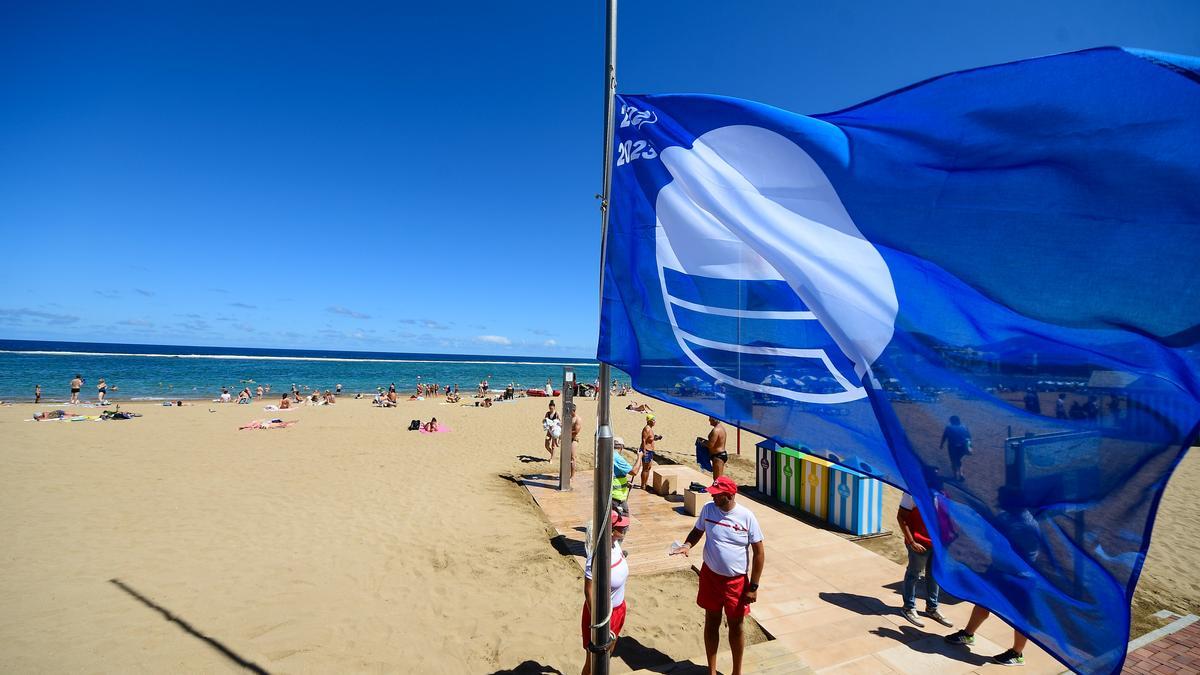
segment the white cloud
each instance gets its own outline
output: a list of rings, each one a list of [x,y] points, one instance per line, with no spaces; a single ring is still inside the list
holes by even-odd
[[[177,328],[186,332],[195,333],[208,333],[213,331],[205,320],[197,318],[175,324]]]
[[[495,335],[481,335],[476,337],[477,342],[500,345],[509,346],[512,344],[511,340],[507,337]]]
[[[249,324],[243,322],[233,323],[233,328],[246,332],[255,332],[255,328]]]
[[[345,316],[357,319],[368,319],[371,317],[364,313],[358,312],[342,306],[331,306],[327,308],[328,312]]]
[[[548,347],[556,347],[557,345],[557,341],[553,339],[547,339],[543,344],[543,346]]]
[[[447,324],[431,319],[400,319],[399,323],[411,325],[419,325],[427,329],[442,330],[448,330],[452,324]],[[476,327],[482,329],[485,327],[479,326]]]
[[[346,330],[342,330],[330,328],[325,328],[318,331],[322,336],[332,339],[347,341],[347,340],[364,341],[371,338],[366,334],[374,331],[364,331],[360,329]]]
[[[46,312],[25,308],[16,309],[0,309],[0,322],[13,325],[23,322],[26,318],[33,319],[45,324],[62,325],[74,323],[79,321],[79,316]]]

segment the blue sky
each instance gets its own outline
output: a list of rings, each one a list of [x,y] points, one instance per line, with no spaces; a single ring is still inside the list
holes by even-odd
[[[249,3],[1,3],[0,24],[0,224],[5,254],[0,270],[0,338],[425,352],[593,356],[598,325],[597,288],[602,112],[603,3],[570,1],[518,3]],[[1200,55],[1200,2],[714,2],[624,2],[619,37],[619,90],[631,93],[706,92],[753,99],[806,114],[832,111],[943,72],[1106,44]]]

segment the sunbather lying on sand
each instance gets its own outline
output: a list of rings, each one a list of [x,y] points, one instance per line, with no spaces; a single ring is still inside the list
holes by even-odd
[[[627,405],[625,409],[627,410],[644,413],[653,411],[649,405],[644,403],[639,404],[635,401]]]
[[[36,421],[58,420],[66,417],[69,415],[63,410],[62,409],[46,412],[42,412],[34,414],[32,419]]]
[[[238,428],[239,430],[252,429],[266,429],[285,428],[298,423],[299,420],[286,421],[279,419],[274,419],[270,420],[255,420]]]

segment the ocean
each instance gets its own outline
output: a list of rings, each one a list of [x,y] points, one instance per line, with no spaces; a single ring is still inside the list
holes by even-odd
[[[116,400],[212,399],[226,386],[234,395],[244,386],[270,385],[273,394],[289,391],[292,385],[323,390],[342,383],[344,392],[371,392],[394,383],[399,390],[411,392],[418,382],[458,385],[464,394],[473,394],[480,380],[488,379],[492,389],[502,389],[512,382],[523,388],[543,388],[548,377],[560,389],[564,366],[573,366],[578,381],[591,382],[598,376],[598,363],[591,359],[306,350],[7,340],[0,339],[0,400],[33,401],[34,385],[42,385],[43,401],[61,401],[69,398],[69,382],[77,372],[86,380],[81,397],[94,401],[98,379],[104,378],[109,386],[109,398]],[[614,376],[628,383],[628,378],[614,370]]]

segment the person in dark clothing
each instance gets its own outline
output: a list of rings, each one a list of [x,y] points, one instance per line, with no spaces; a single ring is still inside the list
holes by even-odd
[[[1029,387],[1024,397],[1024,404],[1026,411],[1036,414],[1041,414],[1040,400],[1034,388]]]
[[[970,432],[961,422],[959,416],[951,416],[948,424],[945,428],[939,444],[939,449],[947,446],[954,476],[956,480],[963,480],[962,462],[965,457],[970,454],[972,441]]]

